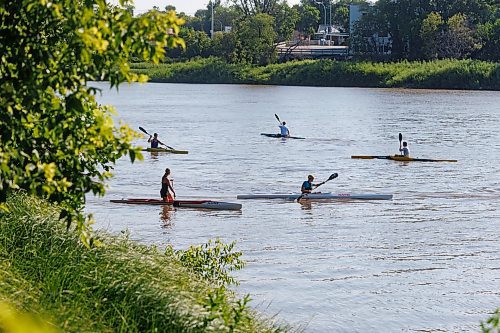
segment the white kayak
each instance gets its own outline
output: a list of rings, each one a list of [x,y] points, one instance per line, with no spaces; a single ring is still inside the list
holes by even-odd
[[[394,196],[391,194],[355,194],[341,193],[337,194],[331,193],[310,193],[303,196],[301,200],[322,200],[333,199],[356,200],[391,200]],[[236,199],[276,199],[295,200],[299,198],[301,194],[292,194],[258,194],[238,195]]]

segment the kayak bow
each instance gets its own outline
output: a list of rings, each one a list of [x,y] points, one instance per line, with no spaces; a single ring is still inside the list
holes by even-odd
[[[144,148],[146,149],[142,149],[142,151],[153,152],[161,152],[177,154],[188,154],[188,151],[186,150],[181,150],[165,148]]]
[[[298,139],[306,139],[303,137],[288,136],[284,137],[280,134],[261,133],[261,135],[268,137],[277,138],[281,138]]]
[[[133,204],[154,205],[173,205],[174,207],[187,208],[215,209],[218,210],[241,210],[242,206],[241,204],[225,202],[208,200],[175,200],[172,202],[167,202],[160,199],[148,199],[133,198],[129,199],[110,200],[110,202],[115,203]]]
[[[390,160],[408,162],[412,161],[427,162],[457,162],[457,160],[449,159],[436,159],[416,158],[408,157],[397,155],[379,156],[359,155],[354,155],[356,156],[351,156],[352,159],[386,159]]]
[[[302,199],[309,200],[326,200],[330,199],[351,200],[391,200],[394,195],[388,194],[352,194],[316,193],[302,195]],[[301,194],[292,194],[258,194],[238,195],[236,199],[276,199],[295,200],[301,196]]]

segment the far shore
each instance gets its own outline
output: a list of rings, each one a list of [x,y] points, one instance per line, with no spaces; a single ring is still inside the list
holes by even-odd
[[[302,86],[335,87],[407,88],[429,89],[478,90],[487,90],[500,91],[500,63],[496,63],[473,60],[438,60],[426,62],[410,62],[406,61],[389,63],[359,61],[355,62],[328,60],[310,60],[296,61],[259,67],[245,64],[230,64],[218,58],[204,58],[183,62],[159,64],[143,63],[135,63],[131,65],[134,72],[140,74],[145,74],[149,76],[149,82],[175,83],[222,84],[248,84]]]

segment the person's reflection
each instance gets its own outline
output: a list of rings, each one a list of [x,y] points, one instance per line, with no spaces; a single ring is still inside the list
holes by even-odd
[[[301,206],[302,211],[303,210],[307,210],[310,211],[312,208],[312,201],[310,200],[300,200],[299,202]]]
[[[151,159],[157,160],[159,155],[159,152],[153,151],[154,152],[150,152],[151,156]]]
[[[162,227],[166,228],[170,228],[174,225],[173,224],[171,220],[172,216],[172,211],[174,211],[174,208],[170,205],[163,205],[162,208],[162,210],[160,214],[160,218],[162,221],[163,222]]]

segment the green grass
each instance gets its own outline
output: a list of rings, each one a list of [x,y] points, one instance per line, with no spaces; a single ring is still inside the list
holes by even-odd
[[[369,87],[388,87],[448,89],[500,90],[500,64],[474,60],[439,60],[427,62],[411,62],[405,61],[394,63],[358,62],[345,62],[330,60],[310,60],[296,61],[259,67],[239,64],[229,64],[217,58],[194,59],[187,62],[154,65],[142,63],[132,64],[132,68],[135,72],[148,75],[152,82],[192,83],[229,83],[252,84],[318,86]]]
[[[182,263],[173,251],[161,252],[158,248],[139,245],[126,239],[103,235],[96,237],[104,245],[90,249],[83,246],[75,232],[67,230],[58,220],[59,209],[43,201],[23,194],[14,194],[8,201],[9,213],[0,214],[0,332],[10,323],[15,326],[21,322],[18,314],[9,320],[7,309],[12,308],[22,313],[28,313],[40,327],[52,327],[59,331],[70,332],[273,332],[285,331],[248,308],[245,298],[240,299],[222,284],[204,278],[187,265]]]

